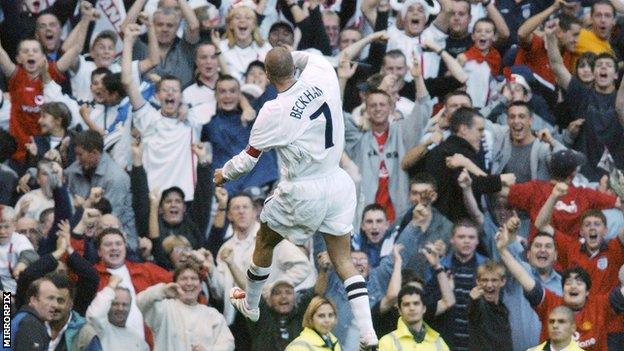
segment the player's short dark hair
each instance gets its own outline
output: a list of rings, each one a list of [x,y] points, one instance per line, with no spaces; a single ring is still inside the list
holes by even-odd
[[[102,83],[105,89],[110,93],[117,93],[121,99],[126,96],[126,92],[121,79],[121,73],[108,73],[102,78]]]
[[[462,96],[467,97],[470,102],[472,106],[472,99],[470,95],[465,91],[461,90],[454,90],[454,91],[447,93],[444,97],[444,104],[446,104],[449,99],[454,96]]]
[[[103,137],[97,132],[93,130],[86,130],[75,135],[73,140],[75,147],[79,147],[83,149],[88,152],[95,151],[103,152],[104,144]]]
[[[184,201],[185,197],[185,193],[180,187],[176,186],[172,186],[172,187],[166,189],[162,191],[161,196],[160,202],[159,203],[159,207],[162,206],[163,202],[172,194],[178,194]]]
[[[101,231],[96,235],[95,240],[95,244],[97,249],[99,249],[102,243],[103,238],[107,235],[119,235],[123,240],[125,244],[126,240],[125,237],[123,233],[120,229],[114,228],[110,227],[112,228],[106,228]]]
[[[372,203],[365,206],[362,213],[362,223],[364,220],[365,214],[371,211],[381,211],[383,214],[384,212],[384,217],[386,217],[385,213],[385,209],[380,205],[376,203]]]
[[[475,117],[483,117],[478,110],[468,107],[461,107],[452,114],[450,118],[449,127],[452,133],[455,134],[459,131],[460,127],[463,125],[469,128],[473,126]]]
[[[601,210],[595,209],[589,209],[583,213],[580,219],[581,224],[586,218],[590,217],[594,217],[598,218],[602,221],[605,226],[607,226],[607,218]]]
[[[65,130],[67,130],[71,124],[72,118],[71,112],[65,103],[61,102],[50,102],[44,103],[41,107],[41,112],[48,114],[52,116],[57,120],[60,120],[61,127]]]
[[[519,100],[520,101],[514,101],[506,107],[508,112],[512,107],[522,107],[526,108],[528,112],[530,117],[534,116],[533,115],[533,110],[532,108],[527,102]],[[523,88],[526,92],[526,90],[524,87]]]
[[[423,295],[423,291],[420,289],[414,286],[407,284],[409,285],[404,285],[400,290],[398,294],[397,300],[397,304],[400,308],[402,301],[403,297],[411,295],[418,295],[421,299],[422,300],[424,306]]]
[[[576,274],[580,280],[581,279],[586,285],[586,288],[588,292],[591,288],[592,282],[591,283],[591,278],[589,274],[586,270],[581,267],[577,266],[564,270],[562,274],[562,287],[566,285],[565,284],[566,280],[570,278],[572,274]]]
[[[162,75],[160,80],[156,83],[156,91],[160,91],[160,89],[165,81],[177,81],[181,88],[182,86],[182,84],[180,78],[176,76],[169,74],[166,74]]]
[[[415,184],[428,184],[432,187],[434,191],[437,191],[437,182],[436,180],[431,174],[422,172],[423,173],[418,173],[413,176],[410,180],[409,185],[409,190]]]

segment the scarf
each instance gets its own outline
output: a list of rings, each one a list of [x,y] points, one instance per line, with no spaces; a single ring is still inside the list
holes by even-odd
[[[468,60],[474,60],[479,63],[486,62],[490,68],[492,76],[496,76],[499,75],[502,63],[501,64],[502,59],[498,51],[494,47],[490,48],[488,54],[484,56],[481,51],[474,45],[464,52],[464,54]]]

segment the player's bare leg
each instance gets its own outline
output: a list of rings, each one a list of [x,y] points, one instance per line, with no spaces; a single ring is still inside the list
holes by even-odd
[[[256,237],[256,241],[251,264],[247,272],[247,285],[245,290],[238,287],[231,288],[230,297],[230,301],[245,317],[253,321],[257,321],[259,317],[259,305],[262,289],[270,273],[274,247],[284,238],[268,227],[267,223],[262,223]]]
[[[335,235],[323,234],[326,244],[328,253],[338,275],[343,280],[348,299],[356,322],[360,331],[360,341],[364,349],[375,349],[378,344],[378,340],[372,324],[371,313],[365,279],[358,273],[353,264],[350,251],[350,235],[334,236]]]

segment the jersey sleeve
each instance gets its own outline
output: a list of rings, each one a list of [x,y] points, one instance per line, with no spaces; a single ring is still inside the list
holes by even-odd
[[[328,74],[332,74],[336,76],[334,68],[329,61],[322,56],[301,51],[294,51],[292,55],[295,67],[298,68],[303,69],[300,78],[306,81],[318,82],[327,79]]]
[[[151,106],[149,102],[145,101],[143,105],[138,109],[133,112],[133,122],[135,126],[144,137],[149,134],[154,124],[160,116],[157,112],[155,108]]]
[[[249,140],[249,144],[251,147],[260,151],[265,151],[275,147],[286,145],[290,142],[288,132],[281,122],[281,116],[282,110],[281,106],[273,102],[266,103],[260,111],[251,131]]]

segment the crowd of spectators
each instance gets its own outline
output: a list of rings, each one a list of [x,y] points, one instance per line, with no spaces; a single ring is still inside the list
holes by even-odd
[[[264,289],[257,323],[244,319],[228,301],[231,287],[244,288],[263,206],[281,177],[275,152],[265,152],[252,172],[219,188],[213,185],[213,171],[247,147],[254,120],[263,105],[279,94],[264,72],[264,56],[275,46],[322,55],[336,68],[344,110],[345,147],[340,164],[356,182],[358,197],[350,257],[365,281],[380,350],[555,350],[624,351],[624,85],[620,79],[624,61],[624,3],[620,0],[17,0],[0,0],[0,286],[12,296],[11,330],[2,334],[14,350],[227,350],[256,351],[359,350],[359,332],[344,289],[319,234],[302,246],[283,239],[274,251],[269,283]]]

